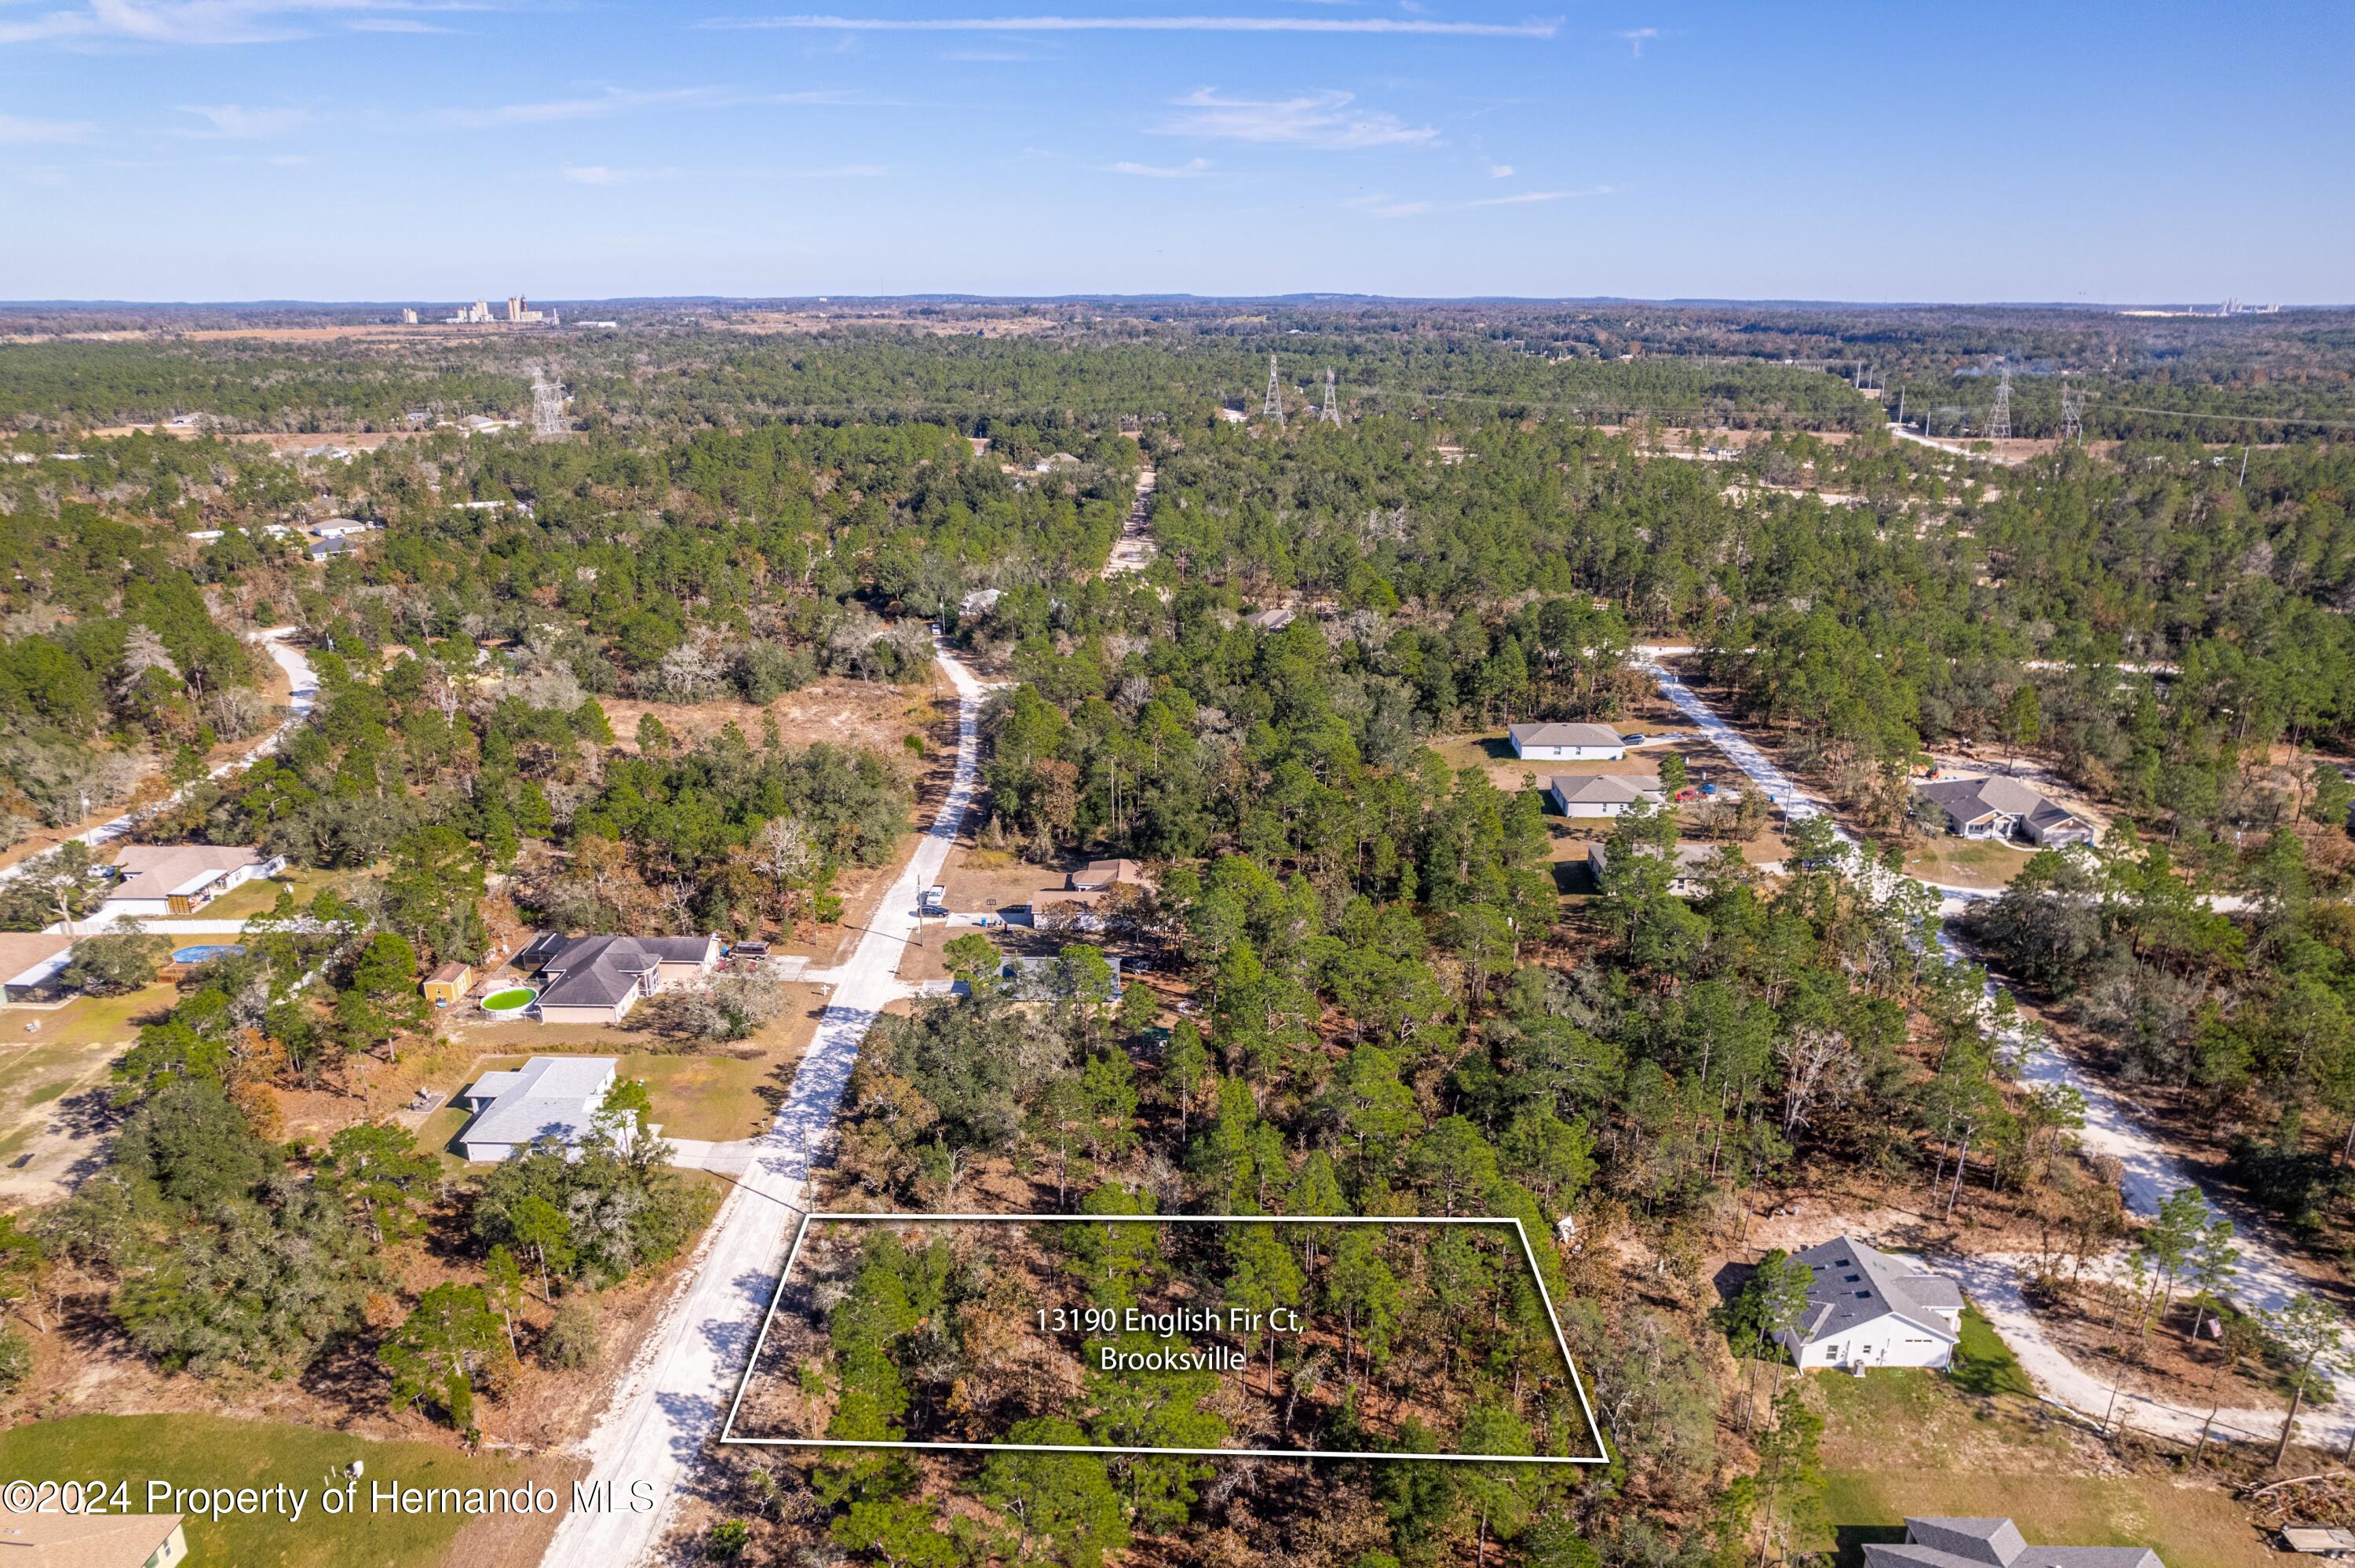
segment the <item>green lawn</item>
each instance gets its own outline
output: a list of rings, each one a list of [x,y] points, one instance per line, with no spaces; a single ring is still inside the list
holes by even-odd
[[[1905,874],[1920,879],[1958,886],[1992,889],[2007,886],[2031,856],[2033,850],[1990,840],[1968,840],[1949,834],[1937,834],[1909,853],[1904,863]]]
[[[245,919],[272,910],[281,891],[292,891],[298,906],[307,906],[319,891],[335,881],[331,873],[298,868],[278,878],[262,878],[242,885],[205,906],[195,917],[208,919]]]
[[[741,1059],[730,1056],[610,1052],[620,1056],[619,1076],[646,1080],[653,1103],[653,1118],[666,1138],[722,1141],[751,1137],[766,1127],[772,1113],[757,1093],[773,1065],[766,1058]],[[419,1148],[442,1154],[453,1165],[464,1164],[452,1144],[474,1114],[452,1104],[427,1116],[418,1134]],[[485,1072],[520,1067],[527,1057],[490,1054],[479,1059],[454,1087],[467,1086]]]
[[[1988,1396],[2006,1393],[2033,1399],[2034,1386],[2016,1358],[1991,1326],[1975,1308],[1966,1306],[1961,1318],[1960,1339],[1953,1381],[1967,1393]]]
[[[1809,1378],[1810,1398],[1826,1415],[1823,1452],[1828,1482],[1828,1511],[1840,1568],[1859,1568],[1864,1542],[1902,1540],[1904,1517],[1932,1515],[2009,1515],[2031,1543],[2082,1545],[2148,1544],[2170,1568],[2262,1568],[2270,1555],[2242,1509],[2221,1484],[2166,1475],[2101,1474],[2063,1427],[2020,1391],[2026,1379],[2007,1348],[1974,1311],[1963,1322],[1965,1364],[1954,1378],[1923,1371],[1875,1370],[1860,1379],[1840,1373]]]
[[[430,1568],[443,1562],[465,1520],[463,1516],[366,1512],[371,1482],[425,1488],[513,1487],[527,1480],[555,1488],[559,1510],[570,1504],[569,1475],[502,1458],[471,1458],[454,1450],[419,1442],[373,1442],[319,1429],[201,1414],[73,1417],[16,1427],[0,1435],[0,1475],[31,1479],[130,1481],[132,1512],[148,1511],[145,1482],[157,1479],[180,1487],[264,1488],[281,1483],[311,1494],[299,1525],[276,1518],[186,1518],[190,1568]],[[318,1501],[330,1472],[357,1458],[365,1461],[359,1516],[325,1514]]]
[[[2221,1487],[2179,1486],[2163,1478],[2064,1476],[2035,1471],[1909,1472],[1835,1471],[1829,1476],[1829,1510],[1838,1541],[1839,1568],[1860,1564],[1864,1542],[1902,1541],[1904,1516],[2009,1516],[2034,1544],[2150,1546],[2169,1568],[2263,1568],[2272,1555],[2243,1510]]]

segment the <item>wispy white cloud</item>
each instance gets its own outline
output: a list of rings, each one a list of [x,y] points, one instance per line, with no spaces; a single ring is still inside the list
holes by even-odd
[[[1213,88],[1203,88],[1173,102],[1178,111],[1151,128],[1155,133],[1330,150],[1432,144],[1439,139],[1435,128],[1410,126],[1387,111],[1354,108],[1354,95],[1334,90],[1281,100],[1222,99]]]
[[[366,17],[346,22],[347,29],[354,31],[384,34],[415,35],[450,34],[455,29],[411,17]]]
[[[299,108],[260,108],[233,104],[180,106],[178,111],[201,118],[208,123],[209,129],[184,129],[177,133],[197,139],[261,140],[284,136],[308,124],[313,118],[310,111]]]
[[[475,130],[608,118],[634,112],[763,106],[801,107],[844,106],[889,106],[885,101],[863,97],[842,90],[826,89],[757,93],[716,85],[655,90],[606,87],[590,95],[569,99],[442,111],[436,118],[446,126]]]
[[[1608,195],[1616,190],[1615,186],[1604,185],[1573,190],[1549,190],[1523,192],[1507,196],[1470,200],[1460,205],[1471,207],[1529,205]]]
[[[87,140],[97,129],[93,122],[30,118],[0,112],[0,145],[54,144]]]
[[[1512,177],[1516,172],[1513,165],[1502,164],[1491,164],[1488,168],[1490,178],[1500,179]]]
[[[881,177],[890,172],[886,164],[849,164],[808,168],[768,169],[700,168],[689,171],[675,167],[632,168],[600,164],[567,164],[559,166],[559,176],[570,183],[594,187],[678,179],[746,181],[760,179],[819,180]]]
[[[1353,34],[1550,38],[1560,33],[1561,19],[1509,23],[1446,21],[1417,18],[1213,16],[1197,15],[1133,16],[1077,16],[1050,14],[986,16],[867,17],[833,15],[795,15],[709,18],[698,25],[709,27],[883,32],[1078,32],[1084,31]]]
[[[1212,166],[1209,160],[1198,157],[1178,166],[1156,166],[1131,161],[1121,161],[1108,165],[1107,172],[1156,179],[1187,179],[1205,177],[1211,173]]]
[[[1383,191],[1345,198],[1343,205],[1374,218],[1399,219],[1439,212],[1459,212],[1477,208],[1529,206],[1611,194],[1618,187],[1605,185],[1573,190],[1548,190],[1523,192],[1507,196],[1447,201],[1401,197]]]
[[[475,8],[481,0],[85,0],[84,4],[48,10],[22,21],[0,22],[0,44],[50,40],[71,44],[100,44],[113,41],[162,45],[212,46],[274,42],[303,37],[313,20],[336,14],[365,20],[382,14]]]
[[[464,129],[487,129],[506,126],[549,123],[608,117],[643,111],[711,107],[741,101],[741,96],[716,87],[698,87],[651,91],[608,87],[591,96],[562,100],[514,103],[481,109],[443,110],[439,117],[446,124]]]
[[[1633,54],[1637,58],[1641,57],[1645,44],[1660,37],[1658,29],[1648,27],[1619,31],[1615,36],[1620,39],[1629,44]]]
[[[1413,217],[1432,210],[1434,204],[1426,200],[1409,200],[1398,198],[1386,193],[1376,193],[1346,199],[1345,205],[1378,218],[1391,219]]]

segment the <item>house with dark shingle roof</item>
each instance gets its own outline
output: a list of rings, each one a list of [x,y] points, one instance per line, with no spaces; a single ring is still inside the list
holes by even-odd
[[[719,962],[720,944],[717,935],[696,937],[590,936],[568,939],[549,949],[541,963],[537,1009],[541,1023],[620,1023],[639,1000],[673,985],[688,983],[710,976]]]
[[[1866,1568],[2167,1568],[2162,1560],[2147,1547],[2052,1546],[2029,1544],[2009,1518],[1967,1517],[1907,1518],[1905,1540],[1901,1543],[1864,1543]]]
[[[1806,1309],[1781,1340],[1801,1370],[1840,1368],[1859,1372],[1873,1366],[1944,1369],[1958,1341],[1963,1298],[1956,1282],[1911,1257],[1888,1253],[1845,1236],[1802,1251],[1793,1258],[1812,1271]]]
[[[2033,844],[2051,846],[2094,842],[2094,823],[2009,777],[1990,777],[1934,781],[1918,787],[1921,796],[1942,809],[1955,835],[1976,839],[2023,840]]]

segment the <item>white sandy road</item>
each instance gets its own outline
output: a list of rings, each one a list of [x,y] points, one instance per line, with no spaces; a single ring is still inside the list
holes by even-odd
[[[291,626],[267,629],[252,639],[265,649],[289,677],[289,716],[240,757],[211,768],[208,778],[219,779],[275,752],[297,726],[307,721],[316,707],[318,689],[316,676],[301,649],[291,643],[296,629]],[[138,819],[128,813],[107,820],[71,836],[95,848],[132,833]],[[0,870],[0,883],[22,875],[32,858]],[[176,803],[188,793],[190,786],[167,798],[167,803]]]
[[[2023,1086],[2071,1085],[2084,1097],[2085,1123],[2078,1137],[2087,1150],[2118,1160],[2125,1202],[2136,1213],[2155,1215],[2162,1200],[2181,1189],[2201,1187],[2197,1176],[2139,1123],[2125,1096],[2078,1069],[2055,1046],[2041,1041],[2020,1056],[2017,1075]],[[1972,1296],[2049,1396],[2097,1421],[2110,1414],[2110,1380],[2077,1366],[2049,1339],[2020,1294],[2033,1260],[2014,1255],[1988,1254],[1953,1260]],[[1828,814],[1828,809],[1772,763],[1660,662],[1679,649],[1649,646],[1636,651],[1670,701],[1793,819]],[[2227,1294],[2244,1310],[2275,1311],[2309,1285],[2294,1257],[2258,1234],[2240,1234],[2241,1272]],[[2201,1418],[2131,1395],[2120,1395],[2118,1408],[2130,1414],[2136,1429],[2190,1439]],[[2300,1418],[2299,1430],[2307,1442],[2343,1444],[2355,1428],[2355,1414],[2310,1412]],[[2227,1410],[2217,1420],[2241,1433],[2279,1430],[2280,1414],[2257,1410]],[[1932,885],[1944,895],[1940,913],[1952,915],[1971,900],[1993,896],[1987,891]],[[2229,895],[2206,900],[2218,910],[2242,907],[2246,901]],[[2197,1403],[2197,1391],[2185,1391],[2184,1406]],[[2203,1190],[2211,1213],[2222,1212]]]
[[[920,894],[938,877],[976,789],[983,682],[943,651],[940,662],[959,693],[959,749],[951,790],[932,826],[884,896],[849,961],[828,972],[835,992],[773,1126],[762,1139],[682,1276],[678,1287],[621,1382],[606,1414],[581,1449],[592,1467],[587,1482],[610,1487],[612,1510],[568,1512],[542,1560],[547,1568],[626,1568],[653,1560],[679,1492],[719,1427],[776,1283],[791,1234],[805,1205],[813,1158],[826,1138],[865,1035],[885,1004],[910,992],[895,976],[904,948],[916,931]],[[645,1513],[629,1511],[634,1490],[652,1501]]]

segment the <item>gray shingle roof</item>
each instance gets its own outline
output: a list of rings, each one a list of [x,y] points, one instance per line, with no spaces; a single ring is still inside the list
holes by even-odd
[[[540,993],[541,1005],[609,1007],[622,1001],[639,986],[640,978],[663,961],[699,964],[709,950],[709,937],[666,938],[657,937],[591,936],[570,939],[550,952],[542,963],[542,971],[558,977]]]
[[[1808,1310],[1797,1327],[1802,1343],[1836,1337],[1855,1327],[1892,1313],[1951,1342],[1956,1336],[1945,1327],[1941,1311],[1958,1311],[1964,1304],[1958,1286],[1951,1278],[1931,1272],[1912,1259],[1888,1254],[1850,1238],[1838,1238],[1799,1252],[1794,1258],[1812,1270]]]
[[[1550,780],[1549,789],[1566,803],[1629,804],[1654,792],[1657,784],[1652,779],[1615,775],[1595,775],[1584,777],[1557,776]]]
[[[1921,785],[1921,795],[1942,807],[1958,824],[1976,821],[1995,812],[2030,822],[2040,828],[2083,820],[2041,793],[2007,776],[1989,776],[1978,779],[1941,780]]]
[[[522,1146],[543,1137],[559,1138],[568,1144],[577,1143],[589,1131],[600,1100],[619,1063],[615,1056],[544,1056],[532,1058],[519,1070],[485,1075],[473,1093],[493,1088],[497,1096],[465,1129],[460,1140],[466,1145],[491,1144]]]
[[[1517,724],[1508,726],[1508,736],[1516,743],[1526,746],[1623,747],[1619,733],[1606,726],[1588,723],[1542,722]]]

